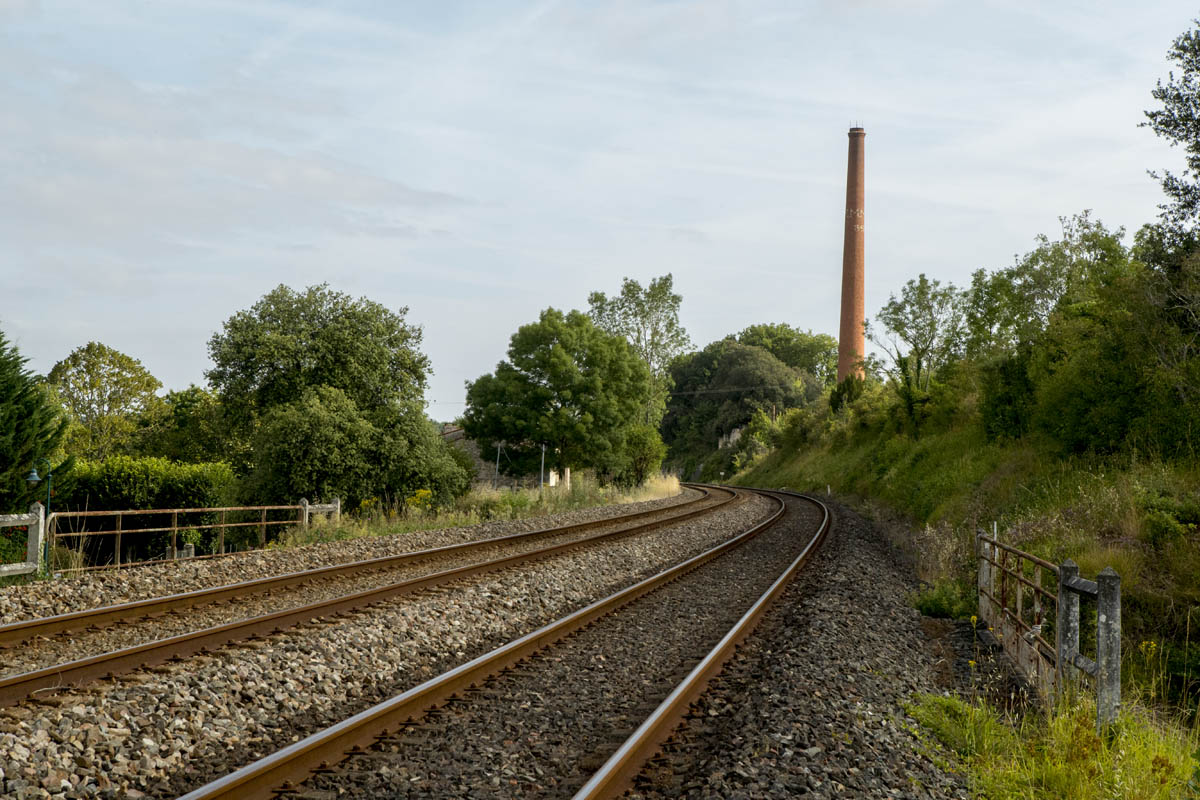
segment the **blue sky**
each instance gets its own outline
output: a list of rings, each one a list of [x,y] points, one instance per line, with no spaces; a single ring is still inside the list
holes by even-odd
[[[895,1],[785,2],[294,3],[227,0],[104,2],[0,1],[0,327],[40,373],[86,341],[98,340],[138,358],[170,389],[203,382],[208,340],[225,319],[282,282],[297,288],[319,282],[408,311],[433,362],[430,414],[444,420],[462,412],[463,382],[495,368],[513,331],[548,306],[585,308],[589,291],[615,292],[626,275],[644,282],[670,271],[683,298],[682,321],[698,346],[756,322],[779,321],[831,334],[837,331],[847,128],[858,121],[867,129],[867,308],[870,315],[918,272],[963,285],[977,267],[1003,267],[1066,216],[1087,209],[1110,225],[1134,229],[1155,217],[1162,194],[1146,169],[1180,167],[1182,156],[1138,126],[1156,80],[1167,76],[1169,43],[1199,14],[1186,4]]]

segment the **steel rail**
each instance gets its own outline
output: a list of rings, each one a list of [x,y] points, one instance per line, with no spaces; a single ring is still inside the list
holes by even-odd
[[[31,639],[111,626],[119,621],[152,617],[175,611],[242,598],[301,584],[318,579],[348,574],[380,571],[423,560],[541,537],[579,532],[609,525],[620,524],[702,504],[712,497],[710,489],[700,485],[684,484],[703,492],[700,497],[676,505],[580,523],[443,546],[429,549],[322,567],[199,590],[0,625],[0,649],[16,646]]]
[[[17,703],[43,690],[69,687],[186,657],[234,642],[276,633],[306,621],[347,612],[453,581],[548,557],[565,551],[673,525],[714,511],[740,497],[733,490],[729,497],[687,512],[521,553],[433,573],[392,584],[182,634],[0,679],[0,708]]]
[[[583,628],[602,617],[680,577],[754,537],[782,518],[786,511],[785,502],[772,497],[780,506],[771,516],[744,532],[700,554],[576,611],[300,741],[182,796],[179,800],[266,800],[293,789],[315,770],[325,769],[381,739],[386,738],[386,734],[467,689],[478,686],[489,677]]]
[[[633,787],[633,783],[647,761],[659,751],[685,717],[690,707],[733,655],[737,646],[751,634],[766,611],[782,593],[793,577],[824,539],[830,523],[829,508],[815,498],[790,492],[776,492],[810,501],[823,511],[824,517],[816,535],[791,564],[705,657],[574,796],[572,800],[595,800],[620,797]]]

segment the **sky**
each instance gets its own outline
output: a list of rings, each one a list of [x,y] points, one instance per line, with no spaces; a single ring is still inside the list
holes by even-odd
[[[918,273],[962,286],[977,268],[999,269],[1060,229],[1059,218],[1089,209],[1108,226],[1134,230],[1155,218],[1163,195],[1147,169],[1181,169],[1183,157],[1140,125],[1156,81],[1167,77],[1169,44],[1200,14],[1186,3],[893,0],[633,2],[283,2],[251,0],[153,0],[92,2],[0,0],[0,328],[40,374],[89,340],[102,342],[140,360],[169,390],[205,383],[209,340],[226,319],[281,283],[297,289],[319,283],[382,303],[421,327],[431,366],[429,415],[445,421],[463,412],[464,383],[494,369],[515,330],[547,307],[586,309],[590,291],[618,292],[624,276],[644,283],[669,271],[682,300],[681,319],[697,347],[761,321],[837,335],[848,127],[866,127],[866,309],[871,316]]]

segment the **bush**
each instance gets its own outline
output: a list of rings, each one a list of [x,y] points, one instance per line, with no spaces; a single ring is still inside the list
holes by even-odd
[[[79,511],[142,509],[219,507],[231,504],[235,491],[235,478],[231,466],[221,462],[183,464],[159,458],[146,457],[114,456],[101,461],[82,461],[77,463],[71,475],[72,480],[56,493],[54,510]],[[164,532],[139,536],[134,546],[142,555],[161,552],[169,541],[171,534]],[[157,516],[127,517],[123,523],[126,529],[164,526],[163,517]],[[90,556],[101,563],[111,556],[112,537],[100,537],[91,546]],[[209,552],[218,534],[214,529],[199,531],[200,549]],[[187,520],[192,525],[215,522],[215,515],[190,515]],[[110,521],[101,518],[97,523],[89,522],[88,530],[96,530]]]
[[[954,580],[941,580],[916,594],[912,599],[913,606],[926,616],[938,618],[961,619],[971,616],[976,612],[976,596],[959,582]]]

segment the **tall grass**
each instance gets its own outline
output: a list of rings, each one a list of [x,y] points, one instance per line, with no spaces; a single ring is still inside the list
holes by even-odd
[[[1164,723],[1137,702],[1126,702],[1110,737],[1101,737],[1095,729],[1095,703],[1083,696],[1062,702],[1051,717],[1031,714],[1019,720],[1007,719],[983,702],[936,695],[920,695],[907,707],[908,713],[967,764],[972,796],[994,800],[1159,800],[1198,797],[1197,730]]]
[[[541,489],[499,489],[476,487],[447,508],[431,508],[419,494],[400,506],[388,509],[376,508],[357,516],[346,516],[336,525],[317,517],[307,529],[289,528],[268,546],[275,549],[372,536],[393,535],[425,530],[471,525],[496,520],[511,520],[542,516],[603,505],[639,502],[672,496],[680,492],[679,479],[666,475],[654,476],[641,486],[629,489],[601,485],[588,474],[574,476],[569,490],[563,485]]]

